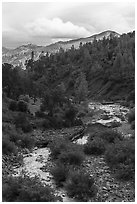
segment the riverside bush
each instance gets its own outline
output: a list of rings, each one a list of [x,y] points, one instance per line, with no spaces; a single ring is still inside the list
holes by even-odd
[[[115,144],[111,145],[108,146],[106,151],[105,153],[105,157],[106,161],[108,164],[112,169],[116,169],[116,176],[119,178],[126,180],[128,180],[134,177],[135,165],[135,147],[134,140],[130,139],[132,140],[118,141]]]
[[[131,124],[131,129],[135,129],[135,121],[132,121]]]
[[[133,121],[135,121],[135,109],[132,109],[128,114],[128,122],[131,123]]]
[[[11,101],[9,105],[9,110],[16,111],[18,110],[18,105],[16,101]]]
[[[14,142],[10,141],[10,138],[7,136],[3,134],[2,141],[2,153],[8,155],[13,154],[11,153],[16,154],[17,152],[17,147]]]
[[[65,165],[61,163],[57,163],[51,170],[51,174],[52,174],[56,182],[56,183],[58,186],[62,186],[63,184],[63,182],[65,182],[68,176],[69,169],[67,165],[66,167]]]
[[[79,145],[71,143],[68,139],[60,138],[58,138],[53,141],[52,142],[50,145],[51,153],[51,157],[52,155],[53,159],[58,159],[62,164],[69,165],[67,164],[72,165],[79,165],[83,162],[84,158],[84,156],[83,151]]]
[[[66,165],[68,164],[69,165],[79,165],[83,162],[84,158],[84,155],[81,149],[76,146],[75,147],[71,146],[73,147],[68,149],[68,151],[66,148],[66,151],[62,151],[58,158],[58,160],[62,163]]]
[[[17,141],[17,145],[23,148],[25,148],[32,149],[30,148],[34,147],[35,143],[35,138],[29,135],[25,134],[21,134],[20,137],[21,138]]]
[[[87,201],[96,195],[97,190],[95,185],[94,184],[94,180],[90,175],[90,174],[86,172],[81,170],[76,170],[78,171],[72,171],[70,172],[67,180],[65,184],[65,189],[66,189],[69,196],[74,197],[80,201]]]
[[[66,140],[63,138],[56,138],[55,141],[54,139],[50,145],[51,155],[53,158],[53,159],[57,159],[59,155],[60,155],[62,151],[66,151],[66,149],[67,149],[70,142],[70,141],[66,139]]]
[[[22,129],[24,133],[31,132],[32,130],[32,126],[27,119],[24,113],[19,113],[15,119],[15,124],[16,128],[21,128]]]
[[[19,177],[15,177],[9,176],[11,177],[4,178],[3,181],[2,197],[4,202],[54,202],[59,200],[59,197],[58,197],[54,195],[54,191],[48,186],[43,185],[38,179],[39,178],[30,178],[27,176]]]
[[[111,130],[107,130],[100,132],[99,132],[97,136],[101,138],[107,142],[110,143],[114,143],[116,139],[121,140],[123,139],[121,133],[119,133],[116,131],[114,131],[110,129]]]
[[[18,111],[25,112],[29,111],[28,110],[28,106],[26,102],[22,100],[21,99],[18,103]]]
[[[95,138],[91,141],[87,141],[89,142],[84,145],[84,150],[85,154],[89,155],[93,154],[94,155],[100,155],[104,153],[105,151],[105,144],[104,140],[98,137],[96,138]]]

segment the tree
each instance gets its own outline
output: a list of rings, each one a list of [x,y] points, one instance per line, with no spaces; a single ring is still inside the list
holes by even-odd
[[[78,78],[77,78],[74,88],[75,86],[75,95],[78,102],[83,101],[87,98],[88,92],[88,84],[84,73],[81,72]]]

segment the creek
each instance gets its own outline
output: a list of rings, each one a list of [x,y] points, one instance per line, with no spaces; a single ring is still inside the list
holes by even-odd
[[[20,167],[16,169],[15,168],[16,172],[14,176],[16,176],[20,175],[22,171],[24,171],[31,177],[33,177],[38,176],[43,183],[50,186],[55,189],[56,189],[56,193],[62,197],[63,202],[77,202],[73,199],[68,197],[66,192],[65,192],[63,188],[58,189],[52,176],[48,170],[43,172],[42,168],[50,159],[50,149],[46,147],[44,148],[35,148],[32,152],[32,153],[24,155],[24,159],[23,160],[24,164],[23,167]],[[100,103],[91,102],[88,106],[90,110],[99,113],[95,115],[90,122],[95,123],[100,123],[104,125],[107,125],[115,121],[120,123],[125,122],[126,122],[126,114],[128,113],[129,109],[118,104],[111,104],[103,105]],[[75,143],[80,144],[84,144],[87,142],[88,136],[89,135],[84,135],[83,137],[76,140]],[[107,115],[107,119],[103,119],[102,117],[104,113]]]

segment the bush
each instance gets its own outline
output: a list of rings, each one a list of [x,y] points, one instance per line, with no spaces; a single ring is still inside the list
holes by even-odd
[[[116,169],[116,176],[119,178],[128,180],[129,179],[134,177],[135,163],[135,147],[134,140],[130,139],[132,140],[119,141],[112,145],[109,145],[105,153],[105,158],[108,164],[112,169]]]
[[[9,137],[5,135],[3,135],[2,142],[2,153],[8,155],[13,154],[11,153],[16,154],[17,152],[17,148],[14,142],[10,141]]]
[[[11,177],[11,176],[4,179],[3,180],[3,184],[2,195],[3,201],[8,202],[54,202],[59,200],[59,197],[55,196],[54,197],[54,192],[49,186],[45,186],[36,178],[30,178],[26,176],[22,177]]]
[[[27,123],[21,125],[21,127],[24,133],[27,133],[32,131],[32,126],[29,122],[25,122]]]
[[[44,119],[44,121],[42,121],[42,127],[46,129],[51,128],[51,123],[48,119]]]
[[[131,129],[135,129],[135,121],[132,121],[131,124]]]
[[[74,124],[74,121],[76,117],[77,112],[76,108],[75,108],[72,106],[71,105],[67,111],[66,109],[65,115],[65,119],[69,121],[71,126],[72,125]]]
[[[111,124],[111,128],[113,128],[121,126],[121,123],[116,121],[113,121]]]
[[[81,119],[80,118],[76,118],[74,122],[75,127],[76,126],[80,126],[84,124],[83,123]]]
[[[18,103],[18,111],[25,112],[27,112],[28,111],[28,107],[27,103],[22,100],[21,99]]]
[[[105,114],[104,116],[103,114],[101,118],[104,120],[108,120],[109,118],[109,116]]]
[[[91,141],[88,141],[88,143],[84,145],[84,150],[85,154],[91,155],[90,154],[96,155],[100,155],[104,153],[105,151],[105,141],[104,143],[103,139],[99,138],[95,138]]]
[[[45,113],[41,111],[37,111],[36,113],[35,111],[35,116],[39,118],[45,118]]]
[[[20,100],[24,101],[28,103],[30,98],[29,99],[29,95],[21,95],[19,96],[19,100]]]
[[[94,184],[94,180],[90,175],[90,174],[84,171],[78,170],[76,171],[71,171],[65,185],[65,189],[66,189],[69,196],[74,197],[80,201],[87,201],[96,195],[97,190]]]
[[[79,165],[83,162],[84,158],[84,155],[80,148],[76,147],[78,146],[73,147],[72,145],[72,148],[67,149],[64,151],[62,151],[58,158],[60,162],[66,165]]]
[[[16,128],[21,128],[25,134],[26,133],[33,131],[32,130],[32,126],[27,119],[24,113],[19,113],[17,117],[15,119],[15,124]]]
[[[9,105],[9,109],[13,111],[17,111],[18,109],[18,105],[16,101],[11,101]]]
[[[55,180],[57,185],[60,186],[64,185],[63,184],[66,180],[68,176],[69,169],[68,166],[63,165],[65,164],[57,163],[56,166],[55,166],[51,169],[51,173],[53,176]]]
[[[135,109],[132,109],[128,114],[128,122],[131,123],[133,121],[135,121]]]
[[[102,138],[104,140],[109,143],[114,143],[115,141],[115,140],[119,139],[117,140],[122,140],[123,138],[121,134],[122,133],[115,132],[117,131],[109,130],[104,130],[106,131],[99,132],[98,137]]]
[[[66,140],[63,138],[57,138],[50,144],[51,156],[54,158],[52,159],[57,159],[59,155],[60,155],[62,151],[66,151],[66,149],[67,149],[70,142],[70,140],[69,142],[66,138]]]
[[[35,138],[31,136],[26,134],[22,134],[21,136],[20,134],[20,138],[17,142],[17,145],[23,148],[25,148],[32,149],[30,148],[34,147],[35,143]]]
[[[127,101],[130,102],[128,101],[133,101],[135,104],[135,91],[133,91],[135,90],[131,91],[127,97]]]

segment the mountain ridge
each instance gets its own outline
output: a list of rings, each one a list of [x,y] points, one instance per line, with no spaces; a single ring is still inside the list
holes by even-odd
[[[98,34],[95,34],[91,36],[84,38],[73,39],[68,41],[59,41],[46,46],[38,45],[30,43],[28,44],[22,45],[14,49],[9,49],[5,47],[2,47],[2,63],[9,63],[15,66],[24,66],[25,61],[31,58],[31,53],[33,50],[35,55],[34,60],[36,60],[38,59],[40,54],[42,51],[52,53],[58,52],[60,48],[64,48],[62,49],[66,50],[70,49],[74,44],[75,49],[78,49],[81,42],[84,44],[89,42],[93,43],[94,39],[99,40],[103,39],[105,36],[105,38],[109,38],[110,36],[115,37],[120,37],[120,34],[114,31],[108,30],[106,31],[104,31]]]

